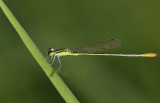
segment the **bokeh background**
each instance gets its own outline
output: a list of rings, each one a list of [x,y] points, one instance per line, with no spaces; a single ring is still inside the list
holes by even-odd
[[[111,38],[118,38],[122,43],[121,48],[108,52],[111,53],[137,53],[152,52],[159,53],[160,49],[160,10],[160,0],[83,0],[3,0],[7,5],[28,33],[42,53],[47,56],[48,47],[53,47],[57,49],[68,47],[69,48],[84,45]],[[69,56],[60,58],[63,66],[60,75],[65,82],[81,103],[160,103],[160,60],[158,55],[156,58],[140,58],[118,57],[90,56],[82,56],[74,57]],[[0,11],[0,103],[66,103],[52,84],[25,46],[1,10]],[[58,63],[56,60],[54,67],[58,67]]]

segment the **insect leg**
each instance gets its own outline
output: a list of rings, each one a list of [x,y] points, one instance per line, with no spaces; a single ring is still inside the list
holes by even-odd
[[[52,64],[54,64],[55,58],[56,58],[56,55],[52,56],[51,59],[49,61],[51,61],[52,58],[54,59],[52,60],[51,66]],[[54,58],[53,58],[54,57]]]
[[[58,60],[60,64],[59,68],[55,71],[58,72],[58,71],[62,66],[60,59],[60,57],[61,56],[57,55]]]

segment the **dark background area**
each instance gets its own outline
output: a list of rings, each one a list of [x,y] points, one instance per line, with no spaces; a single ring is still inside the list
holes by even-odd
[[[84,45],[111,38],[116,38],[121,40],[122,44],[120,48],[107,53],[139,53],[152,52],[159,53],[160,35],[160,9],[160,0],[83,0],[3,0],[13,13],[44,55],[47,56],[48,48],[53,47],[57,49],[64,48],[69,48]],[[160,103],[160,85],[159,81],[160,77],[159,62],[159,55],[155,58],[140,58],[118,57],[92,56],[67,56],[65,57],[61,57],[62,64],[63,66],[60,75],[65,82],[81,103]],[[0,103],[57,103],[64,103],[64,101],[30,53],[24,45],[14,29],[0,9]],[[54,67],[58,67],[58,63],[56,60]]]

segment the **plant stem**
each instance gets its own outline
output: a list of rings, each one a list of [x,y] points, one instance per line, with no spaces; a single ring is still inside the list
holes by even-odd
[[[30,52],[41,67],[51,81],[60,94],[67,103],[79,103],[79,102],[70,90],[59,76],[57,73],[53,73],[55,74],[52,76],[49,75],[52,73],[53,69],[44,58],[44,57],[36,46],[27,33],[20,24],[9,9],[8,8],[2,0],[0,0],[0,6],[2,9],[2,10],[9,20],[10,22],[18,33],[20,37]]]

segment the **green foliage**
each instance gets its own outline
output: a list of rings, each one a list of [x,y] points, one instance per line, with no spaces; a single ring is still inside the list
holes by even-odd
[[[26,32],[20,24],[16,19],[14,16],[2,0],[0,0],[0,6],[7,17],[11,23],[18,33],[24,43],[30,52],[41,67],[51,81],[56,88],[67,103],[78,103],[78,100],[76,98],[66,85],[62,80],[56,72],[53,76],[50,76],[50,73],[51,75],[53,69],[52,67],[48,65],[48,63],[44,58],[44,57],[41,53],[37,47]]]

